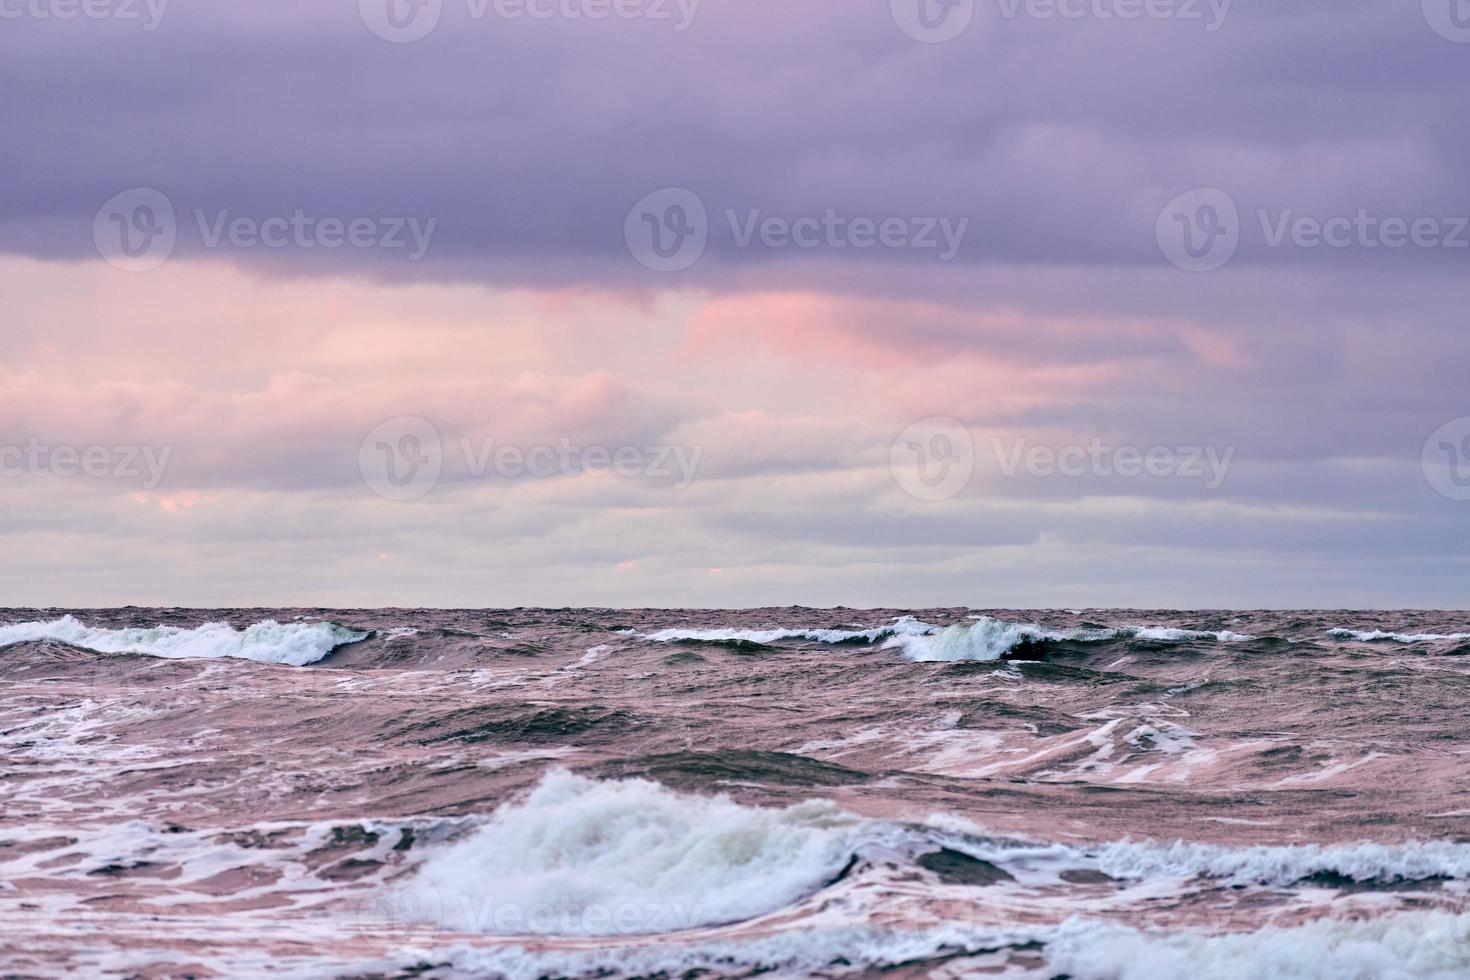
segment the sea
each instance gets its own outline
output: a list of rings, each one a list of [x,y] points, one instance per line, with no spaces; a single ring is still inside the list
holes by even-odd
[[[1470,614],[1441,612],[907,609],[625,609],[0,609],[0,976],[391,978],[1001,977],[1093,979],[1470,978]]]

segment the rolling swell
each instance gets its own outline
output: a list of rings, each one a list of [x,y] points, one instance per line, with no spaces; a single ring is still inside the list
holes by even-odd
[[[421,745],[452,743],[472,744],[486,742],[517,743],[560,743],[564,740],[601,741],[616,739],[650,727],[650,720],[625,709],[594,705],[527,708],[508,705],[494,705],[460,710],[403,725],[395,725],[385,733],[389,738],[406,739]]]
[[[179,620],[180,612],[148,622],[145,611],[125,610],[123,626],[90,625],[72,615],[0,624],[0,649],[23,642],[49,641],[101,653],[131,653],[171,659],[241,658],[271,664],[344,668],[471,668],[509,657],[536,659],[557,653],[569,635],[595,636],[764,657],[775,651],[799,649],[851,650],[856,656],[887,649],[907,661],[1023,661],[1074,660],[1092,653],[1211,653],[1246,643],[1259,650],[1335,644],[1362,649],[1404,647],[1427,653],[1463,656],[1470,647],[1465,622],[1396,622],[1386,615],[1346,626],[1341,616],[1284,615],[1263,628],[1240,633],[1230,627],[1241,618],[1184,626],[1129,622],[1107,624],[1083,617],[1047,616],[1066,625],[1046,625],[1006,614],[900,614],[877,626],[847,621],[828,626],[808,623],[653,626],[598,625],[579,616],[463,614],[464,623],[414,622],[436,618],[426,610],[396,617],[402,625],[349,625],[299,614],[294,623],[267,618],[236,628],[249,611],[233,610],[200,626],[160,624],[159,620]],[[813,610],[786,610],[774,619],[817,615]],[[1176,616],[1160,611],[1149,618],[1168,621]]]
[[[774,609],[749,611],[95,610],[73,614],[88,630],[200,630],[202,624],[315,626],[328,618],[366,635],[302,669],[230,658],[94,652],[52,637],[0,648],[0,749],[7,761],[0,849],[9,865],[0,910],[49,945],[26,969],[58,976],[81,928],[121,975],[147,975],[159,956],[237,976],[294,942],[302,975],[645,976],[988,974],[990,950],[1058,976],[1181,976],[1198,955],[1233,967],[1194,976],[1341,976],[1464,976],[1464,956],[1434,941],[1470,920],[1464,661],[1448,658],[1465,640],[1335,639],[1328,630],[1445,637],[1468,632],[1464,614],[991,610],[882,611]],[[902,618],[917,650],[953,645],[957,659],[911,660],[895,641]],[[429,865],[450,868],[463,892],[425,887]],[[3,617],[13,624],[56,622],[62,610],[26,610]],[[667,629],[737,635],[649,640]],[[1262,932],[1315,917],[1312,934]],[[256,910],[309,907],[322,913],[285,917]],[[1366,955],[1399,971],[1364,969],[1353,957]],[[737,647],[775,630],[753,657]],[[578,774],[557,787],[552,765]]]
[[[193,628],[169,626],[110,628],[88,626],[70,614],[52,621],[29,621],[0,626],[0,648],[23,642],[52,641],[104,654],[139,654],[168,659],[203,659],[232,658],[299,667],[317,663],[339,647],[359,642],[371,635],[333,622],[285,623],[268,620],[237,630],[225,622],[209,622]]]
[[[549,652],[545,644],[532,641],[521,641],[454,628],[374,630],[363,640],[336,648],[315,666],[355,670],[394,669],[470,669],[506,658],[534,658]]]
[[[637,778],[649,779],[681,789],[711,789],[727,783],[759,783],[798,787],[834,787],[865,783],[875,778],[873,774],[795,754],[734,749],[709,752],[683,752],[640,757],[607,763],[595,770],[599,777],[616,779]]]
[[[913,661],[1008,660],[1040,661],[1057,652],[1077,651],[1126,640],[1145,648],[1168,648],[1181,645],[1204,643],[1224,644],[1251,641],[1254,637],[1229,631],[1211,631],[1165,627],[1128,625],[1117,627],[1105,627],[1092,624],[1057,630],[1044,628],[1033,623],[1018,623],[988,616],[976,616],[971,623],[953,625],[934,634],[895,637],[885,646],[900,650],[905,658]]]

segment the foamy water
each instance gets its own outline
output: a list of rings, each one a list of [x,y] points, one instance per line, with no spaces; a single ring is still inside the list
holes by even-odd
[[[0,964],[17,974],[514,977],[706,974],[1076,977],[1464,977],[1470,974],[1470,760],[1462,707],[1470,690],[1467,622],[1447,614],[755,610],[737,613],[580,610],[444,613],[277,611],[17,611],[0,616],[0,859]]]

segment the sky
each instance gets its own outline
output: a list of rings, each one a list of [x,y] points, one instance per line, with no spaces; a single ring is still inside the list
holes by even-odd
[[[477,0],[0,0],[0,165],[0,605],[1130,607],[1470,607],[1465,533],[1470,510],[1470,133],[1470,3],[1345,0]]]

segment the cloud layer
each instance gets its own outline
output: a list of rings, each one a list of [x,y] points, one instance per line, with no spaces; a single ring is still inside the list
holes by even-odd
[[[0,76],[12,105],[0,142],[0,448],[168,449],[161,480],[5,470],[6,587],[16,603],[640,604],[1197,605],[1465,605],[1458,476],[1470,470],[1465,384],[1470,140],[1460,119],[1470,54],[1433,3],[1153,4],[1135,18],[1127,1],[977,3],[962,33],[935,44],[904,0],[842,4],[591,1],[399,4],[239,5],[100,5],[101,19],[55,17],[64,4],[30,3],[0,31]],[[386,444],[406,481],[426,444],[398,420],[429,423],[437,480],[413,500],[384,496],[363,456]],[[1034,462],[1088,449],[1168,452],[1168,473],[1060,472]],[[574,472],[505,474],[483,464],[500,448],[577,450]],[[698,451],[698,473],[686,487],[651,470],[656,451]],[[1231,461],[1218,486],[1178,470],[1206,448]],[[621,477],[587,449],[649,453]],[[943,487],[950,462],[969,478]]]

